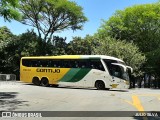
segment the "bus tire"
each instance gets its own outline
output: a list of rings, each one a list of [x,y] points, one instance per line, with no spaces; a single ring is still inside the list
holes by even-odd
[[[41,86],[46,87],[50,86],[49,85],[49,82],[47,78],[45,77],[44,76],[41,80]]]
[[[32,82],[33,84],[39,86],[40,85],[40,81],[38,77],[33,77]]]
[[[105,85],[103,81],[99,80],[97,82],[96,80],[95,87],[99,90],[104,90],[105,89]]]
[[[52,84],[52,87],[58,87],[60,85],[56,84]]]
[[[105,90],[110,90],[110,88],[105,88]]]

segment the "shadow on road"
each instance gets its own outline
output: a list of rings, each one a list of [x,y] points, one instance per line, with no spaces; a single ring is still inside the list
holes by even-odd
[[[29,105],[25,103],[28,101],[24,101],[16,99],[16,97],[18,93],[19,92],[0,92],[0,111],[10,111],[18,109],[19,106],[29,106]]]
[[[89,90],[98,90],[94,88],[90,88],[78,87],[66,86],[62,86],[54,87],[51,85],[45,88],[57,88],[62,89],[60,88],[65,89],[76,89]],[[36,86],[36,85],[28,83],[27,84],[23,84],[23,85]],[[42,86],[37,86],[40,87],[44,87]],[[107,89],[106,88],[106,90],[107,90]]]
[[[95,88],[91,88],[79,87],[67,86],[63,86],[53,87],[52,85],[46,88],[55,88],[68,89],[76,89],[87,90],[91,90],[104,91],[110,91],[123,92],[128,92],[128,90],[117,90],[119,89],[115,90],[106,88],[107,89],[102,90],[98,90]],[[25,85],[36,86],[36,85],[29,83],[25,84],[22,85]],[[38,86],[41,87],[43,86]]]
[[[122,92],[130,92],[127,90],[108,90],[111,91]]]
[[[56,88],[69,89],[75,89],[88,90],[98,90],[94,88],[89,88],[77,87],[65,86],[53,87],[51,85],[51,88]]]
[[[82,87],[78,88],[80,87],[76,87],[64,86],[63,87],[61,86],[59,87],[55,87],[58,88],[71,89],[78,89],[87,90],[91,90],[104,91],[110,91],[123,92],[128,92],[128,90],[114,90],[106,88],[107,89],[102,90],[98,90],[95,88],[86,88]],[[51,87],[53,88],[52,85]]]

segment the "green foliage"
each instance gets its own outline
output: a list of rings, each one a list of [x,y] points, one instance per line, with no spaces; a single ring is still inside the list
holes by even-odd
[[[160,48],[158,48],[153,51],[146,53],[146,57],[148,58],[147,62],[144,67],[146,68],[144,68],[146,72],[147,73],[154,75],[155,75],[160,78],[160,68],[159,70],[160,64],[160,53],[159,55],[160,51]]]
[[[50,43],[52,46],[52,50],[51,48],[52,52],[52,55],[62,55],[66,54],[66,46],[67,48],[66,38],[63,38],[58,36],[54,36],[51,42]]]
[[[16,42],[17,47],[16,51],[18,55],[19,54],[20,57],[25,56],[39,56],[52,55],[56,55],[65,54],[65,49],[64,49],[66,45],[65,39],[61,38],[57,36],[53,36],[55,37],[50,41],[47,41],[47,42],[40,39],[39,36],[37,36],[35,32],[32,30],[33,31],[28,31],[19,36],[19,38]]]
[[[105,55],[113,56],[121,59],[125,61],[127,65],[131,66],[134,70],[134,75],[137,76],[143,73],[141,72],[143,71],[139,71],[139,70],[142,66],[145,61],[145,56],[140,52],[138,47],[132,43],[129,43],[123,40],[124,41],[118,41],[115,39],[107,36],[103,36],[103,38],[101,35],[95,34],[98,45],[94,47],[94,54]]]
[[[21,15],[20,14],[16,8],[18,7],[18,0],[0,0],[0,16],[1,16],[5,19],[3,20],[11,21],[11,19],[20,20],[21,19]]]
[[[0,57],[1,55],[0,60],[0,73],[5,72],[3,73],[8,73],[15,70],[10,68],[12,67],[8,67],[11,66],[9,65],[14,66],[13,61],[14,61],[13,56],[13,54],[9,54],[7,54],[11,52],[13,53],[13,50],[15,49],[9,48],[11,49],[7,49],[10,43],[11,42],[16,40],[18,38],[14,35],[13,35],[7,27],[0,27]]]
[[[1,43],[9,40],[10,40],[13,35],[9,29],[8,28],[4,26],[5,27],[0,27],[0,45],[4,43]]]
[[[21,8],[19,8],[23,15],[23,17],[21,21],[24,25],[25,24],[35,27],[37,30],[40,38],[41,38],[43,34],[45,42],[48,38],[49,40],[52,39],[54,31],[55,32],[57,32],[62,31],[66,29],[71,29],[73,30],[82,29],[82,26],[85,21],[87,21],[87,19],[84,15],[82,11],[82,7],[78,6],[75,2],[73,2],[66,0],[26,0],[20,2]]]
[[[38,52],[39,46],[39,41],[41,41],[33,30],[31,31],[28,30],[27,32],[20,35],[19,34],[19,38],[16,42],[15,40],[15,45],[17,46],[16,53],[20,56],[18,57],[27,56],[35,56],[39,54],[39,50]]]
[[[80,37],[73,37],[73,40],[68,43],[66,53],[70,55],[88,55],[92,54],[92,48],[91,43],[92,45],[92,40],[91,42],[92,37],[87,35],[84,39]]]
[[[120,11],[122,10],[117,11],[108,21],[104,21],[99,31],[100,32],[106,32],[106,34],[110,35],[115,38],[117,39],[131,41],[138,45],[138,46],[142,52],[148,52],[154,50],[154,49],[159,47],[160,43],[160,19],[160,2],[152,4],[150,4],[136,5],[131,7],[125,8],[127,9]]]
[[[0,52],[2,52],[5,48],[6,47],[7,47],[10,42],[16,38],[16,36],[12,34],[10,30],[6,27],[4,26],[5,27],[0,27]],[[1,54],[1,59],[3,55],[4,54]]]

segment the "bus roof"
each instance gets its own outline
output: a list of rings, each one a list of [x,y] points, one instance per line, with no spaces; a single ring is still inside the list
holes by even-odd
[[[110,59],[119,61],[124,62],[124,61],[115,57],[103,55],[62,55],[58,56],[36,56],[26,57],[22,57],[22,59],[38,59],[36,58],[41,59],[55,59],[53,58],[58,59],[95,59],[93,58],[100,59]]]

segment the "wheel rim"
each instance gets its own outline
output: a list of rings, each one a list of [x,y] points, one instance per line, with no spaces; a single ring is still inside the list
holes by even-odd
[[[98,86],[101,90],[104,86],[102,83],[99,83]]]
[[[96,84],[96,88],[100,90],[101,88],[101,90],[105,89],[105,86],[103,82],[97,82]]]
[[[42,79],[41,84],[43,86],[48,86],[48,80],[46,79]]]

